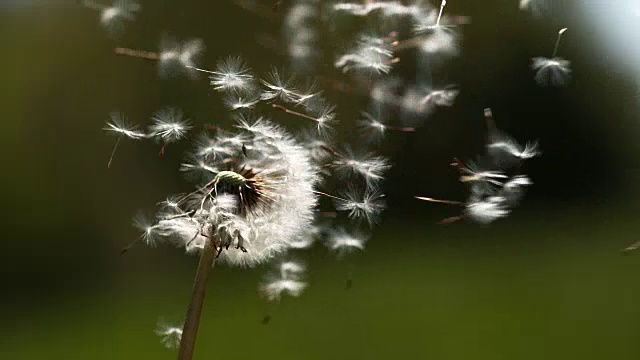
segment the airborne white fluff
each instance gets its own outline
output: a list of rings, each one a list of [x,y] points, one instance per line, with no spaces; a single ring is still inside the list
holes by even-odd
[[[296,297],[301,295],[304,290],[308,285],[304,280],[304,275],[306,268],[304,264],[294,261],[282,261],[277,267],[278,272],[268,273],[259,287],[260,292],[267,297],[269,301],[279,301],[282,294],[284,293]]]
[[[111,6],[104,5],[90,0],[84,0],[83,2],[86,7],[100,11],[100,23],[105,29],[113,35],[116,35],[124,29],[126,23],[135,20],[135,14],[142,8],[137,0],[115,0]]]

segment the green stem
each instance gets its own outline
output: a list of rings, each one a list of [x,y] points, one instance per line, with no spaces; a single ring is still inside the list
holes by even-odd
[[[192,358],[199,324],[205,295],[207,282],[210,273],[215,263],[216,249],[213,243],[213,238],[206,238],[204,246],[201,252],[199,261],[194,281],[190,302],[187,311],[178,354],[178,360],[191,360]]]

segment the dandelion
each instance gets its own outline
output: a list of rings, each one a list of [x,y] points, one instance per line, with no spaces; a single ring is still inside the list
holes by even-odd
[[[312,86],[303,91],[297,90],[295,84],[279,72],[273,72],[270,78],[261,82],[262,89],[249,85],[254,79],[242,61],[236,59],[219,63],[216,73],[211,73],[212,86],[226,95],[225,100],[232,109],[242,109],[233,115],[236,124],[231,132],[212,125],[196,139],[193,149],[179,167],[196,184],[191,193],[170,196],[161,202],[154,221],[139,217],[134,222],[142,233],[139,240],[151,245],[162,243],[171,244],[199,257],[192,293],[180,339],[179,359],[191,359],[208,279],[213,264],[218,263],[241,267],[253,267],[287,254],[290,250],[310,247],[316,239],[328,232],[317,223],[325,216],[336,217],[336,211],[318,211],[319,195],[328,195],[317,190],[329,169],[354,175],[367,186],[362,191],[350,183],[354,190],[345,192],[343,197],[333,197],[341,211],[346,211],[351,219],[376,223],[385,206],[377,184],[382,180],[384,173],[390,166],[386,158],[369,154],[359,157],[335,153],[328,138],[323,136],[336,120],[335,108],[326,102]],[[261,292],[271,301],[278,301],[284,293],[298,297],[307,286],[303,278],[304,266],[294,261],[284,261],[260,286]],[[192,126],[179,109],[167,108],[156,113],[145,137],[152,137],[165,146],[185,137]],[[261,101],[270,102],[273,108],[310,121],[314,129],[312,141],[296,137],[264,116],[256,116],[251,109]],[[285,107],[274,101],[294,104]],[[242,97],[253,92],[259,96]],[[174,337],[176,331],[166,334]]]
[[[161,42],[161,48],[159,52],[155,52],[119,47],[114,49],[116,54],[156,61],[158,62],[159,75],[163,78],[168,78],[173,77],[178,74],[185,74],[195,80],[197,71],[196,62],[199,57],[205,49],[203,41],[199,39],[193,39],[179,44],[175,39],[165,36]]]
[[[178,325],[172,325],[167,323],[163,319],[159,320],[155,330],[155,334],[161,338],[161,342],[165,348],[170,349],[175,349],[179,347],[182,337],[183,330],[182,328],[182,324]]]
[[[135,20],[136,13],[142,9],[138,1],[134,0],[115,0],[111,6],[100,4],[90,0],[84,0],[84,5],[89,8],[100,12],[100,23],[105,29],[113,35],[120,33],[124,28],[127,22],[131,22]]]
[[[154,124],[149,127],[149,137],[151,137],[162,143],[160,154],[161,158],[163,156],[167,145],[170,143],[175,142],[183,138],[192,127],[189,122],[189,120],[185,118],[181,110],[173,108],[164,108],[154,114],[152,118]]]
[[[549,85],[554,86],[563,86],[570,78],[571,70],[569,61],[556,56],[559,46],[561,38],[567,28],[564,28],[559,31],[551,58],[537,57],[533,58],[532,68],[536,71],[535,78],[536,82],[541,86],[545,86]]]
[[[114,156],[117,149],[119,145],[121,139],[124,137],[135,140],[141,139],[146,137],[146,134],[140,131],[138,127],[134,125],[128,124],[125,115],[118,112],[114,112],[110,114],[111,121],[107,122],[107,126],[102,130],[108,131],[116,135],[117,139],[110,156],[108,163],[108,167],[110,167]]]

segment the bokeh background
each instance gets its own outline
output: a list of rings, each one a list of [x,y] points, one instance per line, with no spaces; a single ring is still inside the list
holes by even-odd
[[[640,117],[640,56],[631,50],[640,35],[639,5],[632,1],[556,1],[541,18],[518,10],[517,0],[451,0],[445,11],[471,17],[472,23],[464,26],[462,55],[447,65],[448,77],[460,85],[461,94],[452,108],[439,109],[414,136],[392,136],[380,150],[395,163],[385,184],[389,208],[364,253],[339,262],[319,244],[303,257],[309,264],[310,287],[300,299],[285,298],[273,310],[270,324],[261,324],[268,306],[255,289],[265,269],[215,268],[209,285],[195,359],[355,359],[400,358],[459,359],[640,359],[637,340],[640,329],[640,254],[624,256],[619,250],[637,240]],[[189,186],[176,170],[187,145],[171,146],[162,161],[154,144],[122,142],[110,170],[106,165],[114,140],[101,131],[111,111],[120,110],[136,123],[146,124],[151,113],[165,105],[179,106],[197,123],[231,124],[218,96],[210,91],[206,80],[160,80],[153,62],[113,55],[114,46],[155,50],[164,31],[182,39],[203,38],[208,48],[201,64],[209,68],[226,55],[243,55],[258,72],[287,64],[287,59],[256,41],[260,34],[280,35],[280,22],[257,16],[227,1],[144,0],[142,12],[122,37],[111,39],[99,26],[96,13],[72,1],[2,0],[0,9],[1,75],[0,118],[0,182],[3,224],[0,265],[3,276],[1,355],[8,359],[172,359],[176,353],[163,348],[153,331],[158,318],[181,319],[188,299],[196,259],[170,247],[137,247],[122,257],[118,250],[139,235],[130,223],[137,209],[153,210],[156,202]],[[527,163],[527,172],[536,183],[510,218],[485,226],[463,223],[443,227],[435,223],[455,214],[458,209],[415,201],[413,195],[463,199],[466,193],[447,164],[454,157],[469,158],[482,151],[484,136],[482,108],[492,107],[498,126],[522,141],[539,139],[544,155]],[[573,80],[560,89],[537,87],[530,69],[530,58],[550,53],[558,28],[569,27],[559,53],[572,62]],[[362,97],[326,92],[337,103],[342,123],[351,124],[367,103]],[[353,288],[345,290],[345,275],[353,265]],[[328,39],[321,45],[330,49],[337,44]]]

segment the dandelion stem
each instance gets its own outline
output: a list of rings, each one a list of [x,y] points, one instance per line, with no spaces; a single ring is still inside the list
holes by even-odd
[[[200,320],[205,294],[207,282],[210,273],[215,263],[216,251],[213,241],[213,237],[207,237],[205,241],[200,257],[194,281],[191,298],[187,311],[181,340],[178,355],[178,360],[191,360],[193,355],[196,338]]]
[[[114,49],[114,52],[119,55],[123,55],[151,60],[159,60],[160,57],[158,53],[154,52],[145,51],[141,50],[137,50],[128,48],[123,48],[119,47]]]
[[[111,164],[120,141],[122,137],[120,135],[117,139],[117,140],[112,151],[108,164],[108,168],[110,168]]]
[[[558,33],[557,39],[555,44],[553,53],[551,57],[553,58],[556,56],[559,46],[562,35],[567,29],[568,28],[562,28]]]

